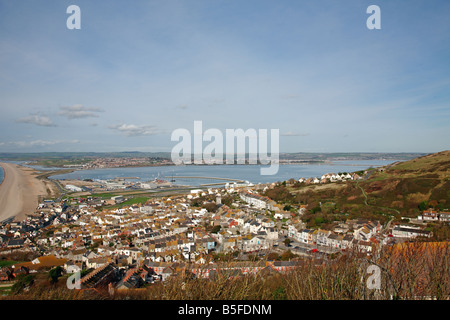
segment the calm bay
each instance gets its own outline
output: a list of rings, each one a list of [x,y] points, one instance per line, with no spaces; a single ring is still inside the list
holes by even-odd
[[[174,166],[144,167],[109,168],[82,170],[77,170],[70,173],[52,176],[51,179],[66,180],[82,180],[86,179],[99,180],[108,180],[116,178],[124,178],[127,180],[134,180],[138,177],[140,181],[150,181],[157,178],[169,181],[176,185],[181,185],[200,186],[201,184],[220,183],[224,181],[210,179],[194,178],[185,178],[188,177],[209,177],[242,180],[250,182],[254,184],[263,183],[269,183],[288,180],[292,178],[297,179],[302,178],[319,177],[327,173],[335,173],[354,172],[367,169],[371,167],[377,167],[387,165],[397,161],[393,160],[348,160],[344,161],[333,161],[332,163],[316,164],[288,164],[280,165],[277,174],[273,175],[260,175],[260,168],[268,166],[254,165],[196,165]]]

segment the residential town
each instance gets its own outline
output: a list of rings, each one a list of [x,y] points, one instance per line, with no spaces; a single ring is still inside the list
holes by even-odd
[[[123,167],[146,166],[159,165],[157,166],[166,165],[174,165],[170,159],[159,158],[137,157],[132,158],[124,157],[107,157],[105,158],[97,158],[83,165],[83,169],[113,168]]]
[[[361,179],[361,176],[356,173],[327,173],[319,177],[301,178],[298,180],[300,183],[313,184],[336,182],[350,180],[357,180]]]
[[[63,161],[59,160],[55,160],[51,162],[45,161],[45,164],[52,166],[65,168],[84,169],[114,168],[129,167],[157,166],[173,165],[173,162],[169,159],[157,157],[115,157],[109,156],[107,157],[86,157],[81,160],[79,159],[73,163],[68,164]],[[31,161],[30,164],[34,164]]]
[[[58,267],[70,274],[80,270],[90,270],[81,280],[82,289],[108,285],[110,289],[130,289],[165,280],[173,274],[184,272],[200,277],[212,278],[219,273],[234,271],[228,276],[234,276],[262,272],[284,272],[294,269],[299,262],[297,258],[286,261],[270,261],[266,256],[271,252],[283,253],[289,251],[293,256],[326,259],[331,255],[349,250],[356,250],[370,255],[382,246],[419,236],[431,237],[431,233],[425,230],[423,221],[434,220],[448,222],[449,212],[424,211],[416,224],[396,224],[387,229],[377,221],[349,219],[337,225],[333,230],[307,229],[301,218],[308,208],[301,204],[297,213],[283,210],[283,206],[263,195],[264,189],[273,188],[275,184],[244,186],[228,184],[224,187],[192,190],[188,194],[150,199],[144,203],[119,206],[114,209],[103,209],[104,206],[120,204],[126,199],[122,196],[116,196],[106,199],[92,197],[67,199],[61,202],[46,200],[40,203],[36,213],[21,222],[4,222],[0,229],[0,253],[33,252],[39,256],[32,261],[1,268],[0,281],[11,281],[20,273],[34,273]],[[233,256],[232,266],[223,267],[217,259],[221,254]],[[192,205],[192,200],[210,198],[202,204],[215,206],[213,210]],[[227,204],[221,202],[225,198],[233,200]]]

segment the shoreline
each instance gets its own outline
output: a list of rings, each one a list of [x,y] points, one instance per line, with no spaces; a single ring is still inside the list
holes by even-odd
[[[180,165],[174,164],[150,165],[140,165],[122,166],[100,167],[90,167],[86,168],[73,166],[74,167],[54,166],[41,166],[48,168],[48,172],[55,172],[50,175],[58,175],[57,170],[51,170],[54,168],[63,171],[69,170],[76,171],[96,170],[107,169],[116,169],[137,168],[160,167],[173,167],[196,166],[244,166],[242,165],[251,166],[266,166],[269,164],[255,163],[257,164],[244,163],[240,164],[236,163],[210,163],[212,164],[204,163],[199,164],[191,163],[185,163]],[[395,162],[406,161],[402,159],[389,159],[384,158],[380,159],[355,159],[311,160],[278,160],[278,165],[327,165],[336,166],[343,164],[338,162],[351,161],[391,161]],[[358,166],[365,165],[362,163],[360,164],[344,164],[350,166]],[[32,164],[26,163],[32,168]],[[375,166],[383,166],[381,163]]]
[[[33,214],[38,206],[40,196],[46,196],[48,195],[46,183],[43,181],[38,179],[35,174],[37,171],[31,168],[26,167],[11,163],[0,162],[0,166],[3,168],[4,174],[4,178],[0,186],[0,222],[13,218],[14,221],[21,221],[25,219],[28,214]]]
[[[0,189],[3,183],[6,179],[6,173],[4,169],[1,165],[1,161],[0,164],[0,168],[2,169],[3,173],[3,178],[0,182]]]

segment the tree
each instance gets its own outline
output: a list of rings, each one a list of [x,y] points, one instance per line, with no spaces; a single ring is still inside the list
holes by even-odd
[[[231,196],[227,195],[222,198],[222,204],[227,205],[228,207],[232,207],[231,206],[233,202],[233,196]]]
[[[287,247],[291,245],[290,244],[292,241],[288,238],[287,238],[283,241],[284,243]]]
[[[280,255],[274,252],[272,252],[267,256],[267,260],[273,261],[278,260],[280,260]]]
[[[54,284],[58,281],[58,279],[62,274],[62,268],[59,266],[50,270],[48,274],[50,279],[50,281],[53,285]]]
[[[35,275],[30,275],[20,274],[16,277],[14,285],[11,288],[11,292],[15,294],[20,294],[24,288],[31,286],[34,282]]]
[[[318,213],[316,212],[321,212],[321,210],[322,210],[320,206],[317,206],[311,209],[311,210],[313,214]]]
[[[291,194],[289,190],[283,185],[280,185],[280,186],[270,189],[265,192],[265,196],[266,196],[273,200],[277,202],[287,203],[291,203],[295,200],[295,196]]]
[[[322,217],[316,217],[315,220],[316,225],[320,225],[324,223],[325,221],[326,220]]]
[[[286,261],[291,259],[297,256],[294,254],[289,250],[285,251],[281,256],[281,260],[283,261]]]
[[[430,200],[428,203],[428,207],[431,208],[435,208],[439,205],[438,204],[437,200]]]
[[[209,212],[216,212],[218,208],[219,208],[217,204],[213,203],[206,203],[208,204],[204,204],[203,207]]]
[[[423,202],[420,202],[418,206],[420,211],[425,211],[427,207],[427,202],[425,201],[421,201]]]
[[[221,225],[216,225],[218,226],[214,226],[211,232],[212,233],[218,233],[221,229]]]

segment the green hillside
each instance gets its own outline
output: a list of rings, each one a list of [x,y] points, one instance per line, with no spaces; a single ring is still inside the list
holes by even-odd
[[[419,207],[430,206],[440,209],[449,208],[450,202],[450,151],[443,151],[396,164],[386,168],[384,172],[379,171],[371,175],[369,179],[360,183],[374,204],[386,205],[397,209],[406,215],[417,215]]]
[[[431,207],[442,210],[450,208],[450,151],[445,151],[424,156],[407,161],[401,162],[388,166],[369,170],[362,180],[328,183],[317,185],[307,185],[298,183],[285,187],[281,185],[265,194],[281,203],[294,206],[303,204],[307,204],[308,211],[301,219],[307,222],[307,227],[323,227],[350,218],[364,218],[375,219],[386,222],[394,218],[399,221],[403,217],[414,218],[425,209]],[[290,190],[290,195],[285,191]]]
[[[387,169],[387,173],[394,175],[400,175],[404,177],[411,177],[423,176],[433,178],[439,177],[448,179],[450,175],[450,151],[444,151],[437,153],[428,155],[420,157],[407,161],[398,163],[394,165]]]

